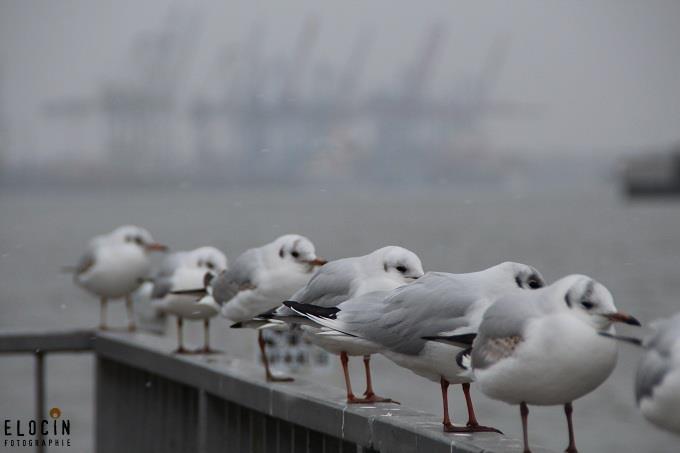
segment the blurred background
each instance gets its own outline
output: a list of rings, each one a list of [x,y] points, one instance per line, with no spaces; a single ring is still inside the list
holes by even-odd
[[[419,253],[426,270],[467,272],[510,260],[536,265],[550,281],[574,272],[590,274],[611,289],[618,307],[648,322],[678,311],[680,248],[680,127],[680,4],[672,0],[643,2],[439,1],[422,2],[208,1],[199,2],[154,0],[114,2],[3,0],[0,11],[0,329],[38,329],[96,326],[98,304],[57,271],[78,259],[90,237],[127,223],[141,224],[176,251],[208,244],[222,248],[232,260],[246,249],[291,231],[309,236],[326,259],[361,255],[387,244],[399,244]],[[635,408],[632,386],[639,351],[624,345],[616,372],[600,389],[575,404],[576,437],[583,451],[677,451],[677,440],[645,423]],[[58,405],[73,418],[74,451],[92,451],[92,361],[86,357],[49,357],[48,404]],[[376,357],[376,389],[413,407],[440,414],[439,388]],[[32,409],[31,359],[4,356],[0,360],[0,415],[30,416]],[[538,408],[530,419],[532,441],[560,451],[566,444],[566,428],[560,408]],[[519,437],[521,429],[516,408],[484,399],[477,391],[480,421]],[[252,333],[232,332],[219,320],[214,330],[215,344],[233,354],[255,358]],[[332,385],[343,385],[332,358],[331,369],[305,371]],[[464,400],[452,390],[454,420],[464,421]],[[112,318],[124,319],[122,306],[111,306]],[[353,365],[358,388],[363,368]],[[188,337],[200,342],[199,325]]]

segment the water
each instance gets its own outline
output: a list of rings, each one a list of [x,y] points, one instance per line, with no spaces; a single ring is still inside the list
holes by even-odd
[[[508,259],[535,265],[550,281],[572,272],[591,274],[612,290],[618,307],[646,322],[680,310],[677,295],[680,289],[680,204],[673,202],[628,203],[608,188],[577,192],[467,192],[458,190],[424,191],[339,192],[330,188],[308,192],[200,190],[180,187],[172,190],[122,191],[19,192],[5,190],[0,196],[0,329],[47,329],[96,326],[99,312],[97,302],[72,285],[69,277],[59,273],[60,266],[75,263],[89,237],[127,222],[147,226],[157,239],[179,250],[209,244],[223,248],[231,259],[248,247],[262,243],[284,232],[300,232],[315,241],[320,256],[331,258],[358,255],[387,244],[405,245],[419,254],[427,270],[462,272],[482,269]],[[678,451],[678,440],[646,423],[635,408],[632,390],[634,369],[641,352],[624,344],[615,374],[593,393],[575,403],[576,442],[582,451],[614,452],[627,451]],[[72,418],[74,451],[90,452],[92,447],[92,359],[87,356],[54,355],[48,358],[48,407],[55,405]],[[378,357],[374,358],[376,391],[401,401],[405,405],[441,414],[439,387]],[[27,356],[0,357],[0,415],[12,417],[31,417],[33,408],[32,361]],[[561,408],[531,408],[530,439],[560,452],[567,445],[566,427]],[[489,400],[473,390],[480,421],[517,437],[522,434],[517,408]],[[252,332],[230,331],[225,323],[216,322],[213,331],[214,344],[235,354],[252,358],[255,344]],[[454,421],[466,421],[463,393],[454,388],[451,392]],[[331,372],[315,377],[331,385],[343,386],[337,363]],[[363,388],[363,369],[358,359],[350,363],[356,389]],[[124,324],[124,307],[112,303],[110,321]],[[189,325],[188,342],[201,342],[200,325]],[[621,332],[636,333],[632,327]]]

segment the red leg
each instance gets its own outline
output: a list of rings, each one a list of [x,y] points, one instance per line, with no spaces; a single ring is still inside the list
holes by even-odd
[[[351,385],[351,380],[349,375],[348,366],[348,358],[347,353],[343,351],[340,355],[340,359],[343,370],[345,383],[346,387],[347,397],[347,403],[352,404],[358,402],[358,399],[354,396]]]
[[[565,414],[567,418],[568,427],[569,435],[569,445],[565,451],[568,453],[578,453],[575,444],[575,439],[572,420],[572,416],[573,410],[572,403],[566,403],[564,406]]]
[[[399,404],[397,401],[393,401],[392,399],[378,396],[374,393],[372,386],[372,382],[370,366],[370,355],[365,355],[363,358],[365,370],[366,378],[366,390],[364,394],[363,402],[371,403],[384,402],[389,402]]]
[[[178,346],[177,348],[174,352],[178,354],[187,354],[191,352],[184,348],[183,341],[183,318],[181,317],[177,317],[177,334]]]
[[[476,432],[496,432],[500,434],[504,434],[502,432],[496,429],[491,427],[481,426],[477,421],[470,393],[470,383],[463,383],[462,386],[466,401],[468,412],[468,420],[467,427]]]
[[[262,330],[258,330],[258,342],[261,354],[262,360],[264,364],[266,375],[266,380],[269,382],[292,382],[294,379],[291,377],[286,377],[274,376],[271,372],[267,355],[266,354],[266,348],[265,341],[263,337]]]
[[[196,353],[203,354],[212,354],[220,352],[210,347],[210,319],[204,319],[203,323],[204,329],[204,346],[196,351]]]
[[[530,448],[529,450],[528,431],[527,425],[528,423],[528,417],[529,411],[528,407],[524,401],[520,405],[520,410],[522,421],[523,434],[524,448],[524,453],[531,453]]]

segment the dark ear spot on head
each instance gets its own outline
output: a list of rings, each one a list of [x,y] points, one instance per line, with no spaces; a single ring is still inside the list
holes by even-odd
[[[282,246],[281,249],[279,251],[279,255],[282,259],[284,256],[284,249]]]
[[[387,263],[384,263],[384,271],[387,272],[388,272],[388,267]]]
[[[515,277],[515,281],[518,287],[522,288],[521,280],[519,275],[518,275]]]
[[[570,295],[568,291],[565,295],[565,301],[566,305],[570,308],[572,307],[572,302],[571,304]]]

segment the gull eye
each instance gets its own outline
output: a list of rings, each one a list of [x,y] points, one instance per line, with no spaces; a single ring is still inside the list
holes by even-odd
[[[297,251],[293,251],[292,253],[291,251],[291,256],[295,257],[293,258],[297,258],[299,257],[299,253]]]
[[[528,282],[529,287],[532,289],[536,289],[541,288],[541,286],[540,282],[535,279],[530,279]]]
[[[143,245],[144,241],[143,240],[140,236],[136,236],[134,239],[134,242],[139,245]]]
[[[205,263],[206,267],[211,270],[215,268],[215,265],[211,262],[209,261]]]
[[[595,305],[593,302],[587,301],[582,301],[581,304],[581,306],[588,310],[592,309]]]
[[[401,273],[405,273],[407,270],[407,268],[405,266],[401,265],[399,266],[397,266],[396,269],[397,270]]]

